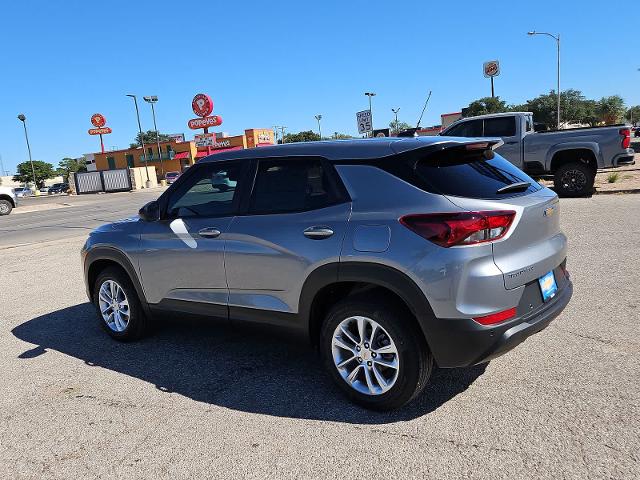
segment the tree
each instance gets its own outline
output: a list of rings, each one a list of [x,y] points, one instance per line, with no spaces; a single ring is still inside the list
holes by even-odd
[[[391,130],[391,132],[395,134],[399,132],[407,129],[412,128],[408,123],[394,120],[389,123],[389,127]]]
[[[583,106],[583,113],[581,123],[585,123],[592,127],[596,126],[601,123],[601,120],[598,113],[598,102],[594,100],[585,100]]]
[[[43,188],[45,180],[52,178],[56,175],[52,164],[46,162],[34,160],[33,163],[33,168],[35,172],[36,184],[36,188]],[[31,166],[31,162],[28,161],[18,164],[16,168],[17,172],[13,177],[14,182],[27,183],[33,182],[33,174]]]
[[[56,174],[60,175],[65,179],[63,180],[68,183],[69,175],[71,173],[83,172],[86,171],[86,161],[82,158],[73,159],[75,158],[64,157],[59,163],[59,165],[56,170]]]
[[[640,122],[640,105],[630,107],[626,112],[625,115],[625,119],[629,120],[632,124],[634,124]]]
[[[625,113],[624,99],[618,95],[612,95],[614,96],[604,97],[599,101],[597,110],[600,117],[605,124],[609,125],[617,123],[621,121]]]
[[[505,101],[501,100],[500,97],[485,97],[471,102],[465,112],[465,117],[471,117],[481,115],[499,113],[508,112],[510,108]]]
[[[284,135],[285,143],[308,142],[313,141],[317,141],[321,140],[320,135],[310,130],[306,131],[295,133],[288,133]]]
[[[334,132],[334,133],[331,138],[334,139],[338,140],[345,139],[350,139],[355,138],[350,135],[337,132]]]
[[[148,130],[142,134],[145,145],[149,145],[156,144],[156,134],[155,130]],[[137,148],[142,146],[140,133],[138,133],[135,138],[135,142],[130,144],[130,148]],[[159,133],[158,137],[160,142],[170,141],[171,139],[167,134]]]

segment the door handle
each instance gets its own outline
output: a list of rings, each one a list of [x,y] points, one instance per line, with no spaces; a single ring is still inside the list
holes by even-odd
[[[214,227],[208,227],[202,229],[198,231],[199,236],[206,238],[215,238],[221,235],[221,231],[218,229]]]
[[[505,142],[505,145],[513,145],[519,143],[516,141],[512,141],[508,142]]]
[[[316,240],[324,239],[329,237],[333,235],[334,231],[330,228],[325,226],[312,226],[304,230],[303,234],[308,238]]]

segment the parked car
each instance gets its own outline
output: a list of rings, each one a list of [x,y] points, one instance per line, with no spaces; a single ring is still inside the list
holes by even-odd
[[[47,194],[49,190],[50,187],[46,186],[44,186],[40,188],[39,191],[41,194]]]
[[[173,172],[167,172],[165,175],[165,179],[167,182],[167,184],[171,184],[173,183],[180,177],[181,173],[176,171],[171,171]]]
[[[634,130],[634,137],[640,137],[640,127],[635,127]]]
[[[28,197],[33,196],[33,192],[30,188],[26,187],[18,187],[13,190],[17,198],[22,197]]]
[[[59,194],[68,192],[69,188],[69,184],[67,183],[56,183],[50,187],[48,193],[51,194]]]
[[[86,290],[104,330],[117,341],[142,338],[156,313],[195,314],[237,322],[256,322],[292,329],[316,344],[329,375],[353,401],[372,409],[398,408],[414,398],[426,386],[434,364],[442,368],[471,366],[498,357],[547,326],[564,309],[573,293],[566,267],[567,241],[560,229],[558,197],[493,151],[500,140],[423,137],[299,143],[221,153],[198,162],[161,196],[140,209],[139,217],[102,226],[90,234],[82,250]],[[237,188],[222,192],[212,184],[223,176]]]
[[[5,187],[0,186],[0,216],[8,215],[17,205],[17,196],[11,188]]]
[[[554,189],[561,196],[584,196],[592,193],[596,170],[634,164],[634,151],[630,147],[630,127],[623,125],[548,131],[535,131],[533,114],[526,112],[509,112],[461,119],[443,131],[441,136],[472,137],[501,137],[505,144],[495,150],[512,163],[533,176],[551,176],[554,181]]]

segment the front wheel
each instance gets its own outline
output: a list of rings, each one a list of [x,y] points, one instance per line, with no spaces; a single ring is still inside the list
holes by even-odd
[[[321,352],[325,366],[333,379],[342,391],[355,403],[374,410],[388,410],[398,408],[409,402],[423,390],[431,374],[433,360],[430,352],[414,319],[409,313],[390,304],[380,303],[372,297],[365,299],[347,299],[335,306],[329,313],[323,325],[321,336]]]
[[[592,195],[595,176],[594,170],[586,164],[581,162],[572,162],[560,166],[554,175],[554,187],[559,196],[564,197],[577,197]]]
[[[13,208],[13,205],[7,200],[2,199],[4,200],[0,200],[0,216],[6,215],[10,214]]]

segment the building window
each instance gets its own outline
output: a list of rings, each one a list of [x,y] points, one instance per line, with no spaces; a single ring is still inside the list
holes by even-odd
[[[153,152],[151,147],[148,147],[148,156],[147,160],[152,160],[153,158]]]
[[[126,157],[127,165],[129,168],[133,168],[135,167],[134,160],[134,155],[132,154],[127,154]]]
[[[115,158],[113,157],[107,157],[108,166],[109,170],[112,170],[116,169],[115,160]]]

